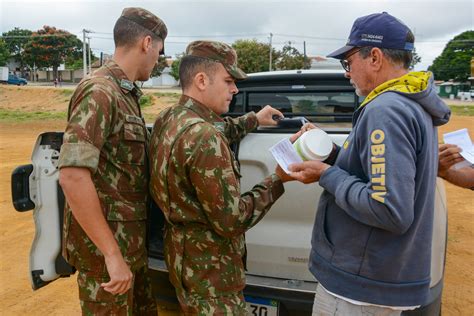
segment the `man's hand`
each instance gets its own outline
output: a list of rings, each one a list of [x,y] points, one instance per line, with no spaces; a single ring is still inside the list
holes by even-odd
[[[275,170],[275,174],[280,178],[283,183],[286,182],[290,181],[294,181],[295,179],[289,175],[282,169],[280,165],[277,164],[277,166]]]
[[[127,292],[131,287],[133,279],[133,274],[120,253],[115,255],[105,256],[105,261],[108,272],[110,277],[110,281],[106,283],[102,283],[101,286],[104,290],[109,292],[115,295],[118,294],[123,294]]]
[[[315,124],[309,123],[305,123],[298,132],[294,134],[290,137],[290,142],[293,143],[305,132],[311,129],[314,129],[319,128],[314,125]]]
[[[464,158],[460,155],[461,149],[455,145],[451,144],[443,144],[439,146],[439,155],[438,174],[440,177],[444,177],[448,169],[455,164],[464,160]]]
[[[291,172],[291,177],[301,182],[306,184],[315,182],[319,181],[320,178],[326,169],[330,168],[330,165],[324,163],[319,161],[305,161],[305,162],[293,164],[288,167]]]
[[[275,126],[277,125],[277,121],[272,118],[275,115],[280,117],[283,118],[284,116],[281,112],[274,108],[269,105],[267,105],[256,114],[258,122],[260,126]]]

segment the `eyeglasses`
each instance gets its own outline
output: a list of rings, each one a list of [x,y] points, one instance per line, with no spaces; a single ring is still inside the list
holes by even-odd
[[[361,47],[355,50],[351,53],[344,58],[346,59],[341,59],[340,62],[343,68],[346,72],[350,72],[351,71],[350,66],[350,61],[349,63],[348,58],[358,52],[363,48]]]

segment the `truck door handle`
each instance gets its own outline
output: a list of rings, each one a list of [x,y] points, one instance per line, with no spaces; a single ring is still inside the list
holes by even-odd
[[[19,212],[24,212],[35,208],[34,202],[30,199],[29,184],[29,178],[33,170],[33,164],[23,165],[18,167],[12,172],[11,181],[12,201],[15,209]]]

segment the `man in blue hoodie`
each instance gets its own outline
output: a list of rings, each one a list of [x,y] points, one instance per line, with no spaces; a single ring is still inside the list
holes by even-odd
[[[437,95],[433,83],[433,75],[429,72],[409,72],[415,38],[408,27],[395,17],[383,12],[358,18],[354,23],[347,44],[328,56],[339,59],[358,95],[367,97],[353,115],[353,129],[342,147],[335,149],[328,162],[309,161],[291,166],[291,176],[305,183],[318,181],[324,191],[320,200],[313,230],[309,269],[319,282],[313,309],[314,315],[399,315],[401,311],[414,309],[427,302],[429,294],[431,248],[438,144],[436,127],[449,121],[450,111]]]

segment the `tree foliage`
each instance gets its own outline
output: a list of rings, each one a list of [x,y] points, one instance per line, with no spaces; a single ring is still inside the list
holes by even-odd
[[[167,61],[165,56],[160,56],[157,63],[153,69],[152,74],[151,72],[151,77],[160,77],[163,71],[167,66]]]
[[[23,57],[23,51],[26,45],[30,40],[30,36],[32,35],[32,31],[26,29],[22,29],[15,27],[14,29],[7,32],[3,32],[2,35],[3,37],[11,58],[12,56],[16,62],[20,63],[21,69],[26,64]]]
[[[265,43],[261,43],[254,39],[252,40],[238,40],[231,46],[236,50],[238,57],[238,65],[244,72],[249,73],[258,72],[269,71],[270,53],[270,45]],[[272,47],[272,69],[275,69],[276,61],[280,56],[278,52]]]
[[[83,58],[81,53],[81,57],[74,56],[70,56],[66,57],[65,61],[65,65],[66,69],[73,69],[71,70],[83,69]]]
[[[416,64],[419,64],[417,63],[421,62],[421,58],[416,51],[416,48],[415,48],[412,53],[413,53],[412,56],[412,61],[409,68],[411,70],[413,70]]]
[[[170,74],[175,80],[179,81],[179,69],[181,60],[184,55],[184,54],[185,53],[176,55],[176,59],[173,62],[171,66],[171,69]]]
[[[68,56],[73,56],[80,57],[82,50],[82,42],[74,35],[64,30],[58,29],[48,26],[44,26],[43,28],[33,33],[29,42],[25,45],[24,52],[24,60],[30,65],[36,64],[37,67],[53,67],[53,71],[55,78],[57,75],[57,70],[60,64],[64,62]]]
[[[80,48],[78,45],[77,50],[76,50],[67,56],[66,57],[64,61],[66,69],[71,69],[75,70],[79,69],[83,69],[83,47],[81,43]],[[91,50],[91,59],[92,61],[89,61],[89,57],[88,53],[89,49],[89,45],[90,44],[86,43],[86,52],[87,52],[86,56],[87,64],[91,63],[93,64],[96,60],[100,59],[99,58],[95,56],[93,52]]]
[[[450,41],[447,44],[440,56],[435,59],[433,63],[428,69],[433,72],[436,79],[441,80],[448,80],[452,79],[456,81],[466,81],[470,74],[470,65],[471,59],[474,55],[474,30],[466,31],[456,36]]]
[[[0,39],[0,66],[5,66],[8,61],[9,57],[10,57],[10,53],[8,49],[7,45],[3,39]]]
[[[279,58],[276,63],[276,67],[281,70],[304,69],[309,69],[311,65],[310,60],[300,53],[296,48],[291,46],[290,42],[283,47]]]

